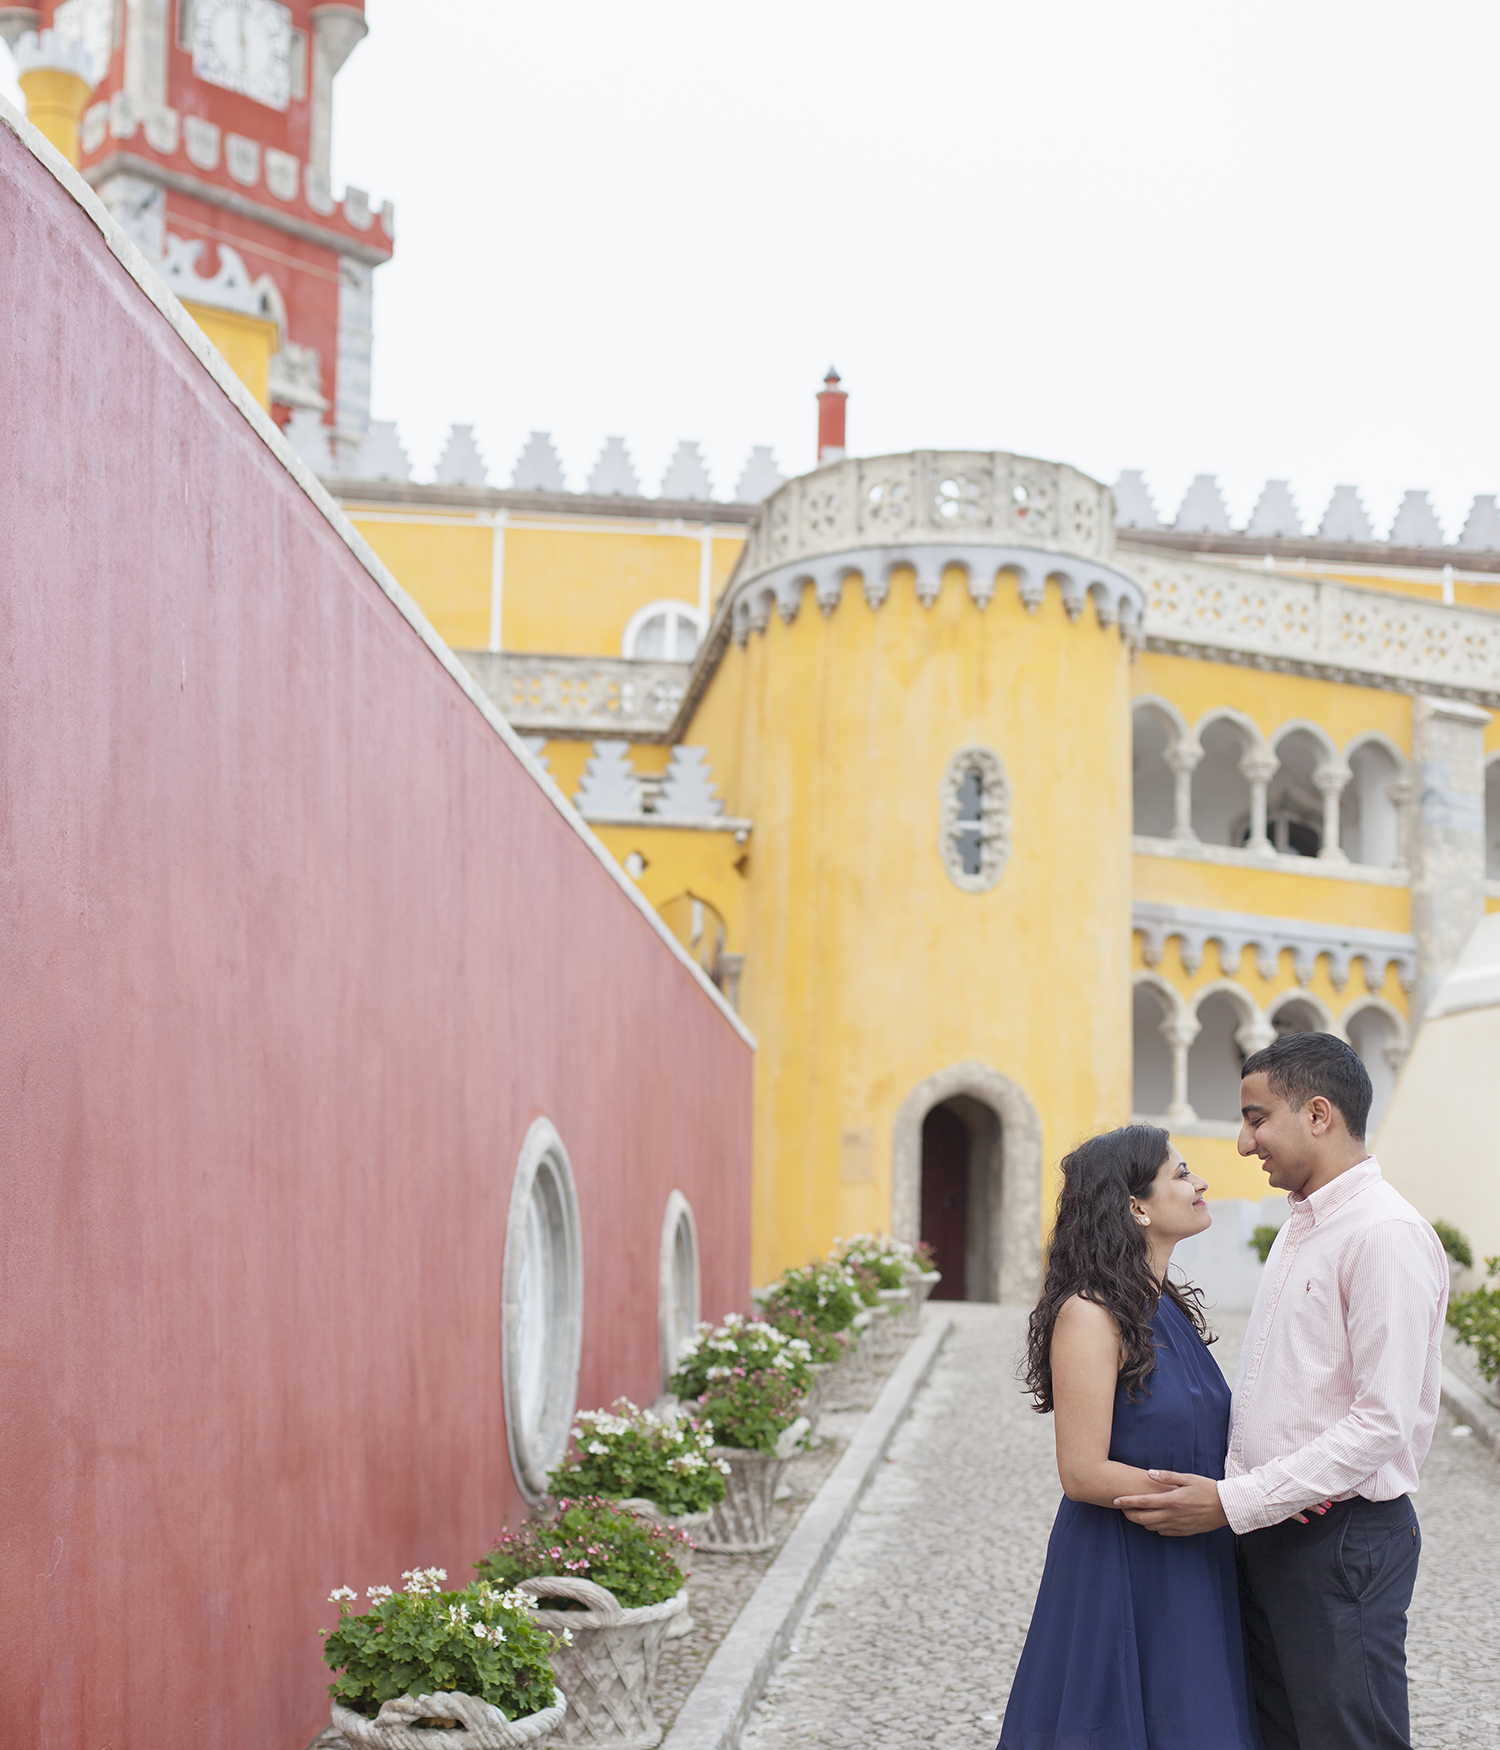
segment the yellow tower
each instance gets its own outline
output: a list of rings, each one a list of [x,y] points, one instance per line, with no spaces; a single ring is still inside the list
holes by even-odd
[[[1025,1300],[1034,1287],[1053,1162],[1076,1139],[1129,1115],[1130,772],[1128,735],[1130,643],[1144,604],[1139,586],[1115,567],[1109,490],[1067,467],[1004,454],[923,452],[834,463],[786,485],[764,503],[714,620],[686,740],[705,746],[734,815],[753,819],[740,1006],[759,1041],[756,1121],[758,1278],[824,1250],[834,1234],[887,1226],[903,1237],[934,1236],[969,1298]]]
[[[14,44],[21,89],[25,98],[27,117],[74,167],[79,164],[79,130],[83,112],[94,87],[94,66],[83,44],[59,37],[53,30],[23,33]]]

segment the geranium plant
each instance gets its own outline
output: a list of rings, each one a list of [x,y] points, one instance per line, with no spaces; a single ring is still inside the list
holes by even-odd
[[[739,1366],[720,1372],[698,1401],[699,1413],[713,1424],[716,1440],[723,1447],[762,1452],[773,1452],[782,1434],[798,1418],[802,1397],[787,1374],[771,1367],[750,1372]]]
[[[799,1396],[809,1390],[811,1353],[805,1340],[789,1337],[768,1323],[731,1314],[716,1328],[704,1323],[683,1346],[670,1383],[672,1391],[683,1401],[699,1397],[715,1380],[727,1377],[735,1368],[749,1373],[771,1369],[790,1380]]]
[[[914,1248],[909,1244],[886,1235],[859,1234],[848,1239],[836,1239],[832,1256],[835,1261],[848,1267],[857,1274],[868,1273],[877,1278],[879,1288],[885,1290],[897,1289],[906,1286],[906,1274],[914,1259]]]
[[[684,1533],[658,1526],[613,1502],[593,1497],[560,1500],[553,1515],[528,1523],[517,1532],[504,1531],[476,1566],[482,1577],[497,1586],[511,1588],[522,1580],[549,1574],[590,1580],[610,1592],[624,1609],[665,1602],[681,1589],[684,1578],[673,1552],[691,1544]],[[548,1610],[571,1608],[570,1600],[548,1600]]]
[[[571,1434],[576,1447],[549,1476],[549,1486],[558,1497],[590,1496],[649,1499],[664,1515],[675,1516],[705,1512],[724,1499],[725,1487],[721,1466],[709,1456],[715,1433],[707,1424],[688,1417],[664,1420],[621,1398],[610,1411],[580,1412]]]
[[[786,1271],[773,1287],[762,1308],[765,1320],[784,1330],[783,1317],[788,1311],[806,1315],[819,1330],[830,1334],[848,1330],[861,1308],[862,1301],[852,1272],[842,1265],[834,1263],[816,1263]]]
[[[531,1618],[534,1599],[485,1580],[456,1591],[443,1590],[446,1570],[429,1568],[407,1571],[402,1593],[382,1585],[367,1589],[368,1609],[356,1615],[354,1589],[342,1586],[329,1595],[341,1614],[338,1626],[325,1634],[323,1659],[338,1673],[328,1692],[338,1703],[368,1717],[375,1717],[383,1703],[396,1697],[456,1693],[484,1699],[515,1720],[553,1706],[554,1690],[549,1637]]]
[[[812,1363],[816,1365],[830,1365],[839,1361],[851,1346],[850,1332],[843,1328],[832,1330],[824,1329],[817,1323],[814,1315],[779,1299],[773,1294],[763,1307],[765,1320],[788,1337],[797,1338],[807,1343]],[[857,1311],[860,1302],[851,1287],[846,1290]]]

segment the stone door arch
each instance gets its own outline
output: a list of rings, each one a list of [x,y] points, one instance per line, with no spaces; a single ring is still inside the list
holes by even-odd
[[[998,1299],[1005,1304],[1027,1304],[1035,1298],[1040,1283],[1041,1217],[1041,1125],[1034,1106],[1018,1085],[981,1061],[969,1060],[938,1071],[919,1082],[902,1101],[895,1116],[892,1138],[892,1230],[896,1237],[915,1242],[919,1237],[923,1120],[935,1105],[965,1095],[993,1109],[1000,1121],[999,1195],[990,1200],[994,1225],[990,1255],[998,1260]]]

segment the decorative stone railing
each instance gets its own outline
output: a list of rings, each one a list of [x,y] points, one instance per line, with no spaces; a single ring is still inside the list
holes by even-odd
[[[1143,628],[1148,649],[1194,655],[1210,654],[1259,667],[1386,687],[1415,688],[1492,707],[1500,705],[1500,614],[1289,573],[1121,550],[1116,564],[1139,581],[1147,597]]]
[[[1021,600],[1032,609],[1042,600],[1048,582],[1054,579],[1073,618],[1092,600],[1102,622],[1133,629],[1143,605],[1139,587],[1113,564],[1114,534],[1109,489],[1066,465],[997,452],[916,451],[908,454],[840,461],[788,482],[768,498],[754,522],[731,585],[733,634],[739,640],[766,626],[773,608],[790,622],[809,586],[824,613],[833,612],[848,578],[857,575],[869,606],[877,609],[888,597],[893,573],[905,566],[915,572],[917,596],[929,608],[941,590],[944,570],[957,565],[966,575],[968,593],[981,609],[994,597],[999,572],[1014,572]]]
[[[556,738],[633,735],[660,740],[672,725],[685,694],[691,663],[612,658],[459,651],[458,656],[513,727],[524,733],[540,733]]]
[[[1282,949],[1292,950],[1294,972],[1300,985],[1309,985],[1319,956],[1326,953],[1333,982],[1342,991],[1353,959],[1364,960],[1367,984],[1375,990],[1384,982],[1387,966],[1394,963],[1402,985],[1410,991],[1417,977],[1417,944],[1414,935],[1356,927],[1342,927],[1299,920],[1139,901],[1133,905],[1133,928],[1143,936],[1143,959],[1152,967],[1159,965],[1167,939],[1178,937],[1183,965],[1192,974],[1202,965],[1204,945],[1210,940],[1219,942],[1221,963],[1229,970],[1237,967],[1245,946],[1253,947],[1262,979],[1273,980]]]

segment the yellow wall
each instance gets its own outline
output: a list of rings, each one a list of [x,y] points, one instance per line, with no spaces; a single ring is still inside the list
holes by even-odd
[[[755,1279],[823,1252],[836,1234],[887,1226],[891,1212],[891,1132],[897,1106],[923,1077],[974,1058],[1016,1083],[1036,1107],[1043,1131],[1044,1213],[1055,1199],[1054,1162],[1074,1140],[1129,1116],[1129,834],[1128,655],[1120,637],[1087,614],[1074,626],[1054,594],[1031,616],[1008,589],[981,612],[952,577],[930,610],[899,575],[884,606],[872,612],[854,581],[827,620],[809,596],[791,626],[773,614],[766,632],[729,651],[687,738],[707,746],[730,811],[754,818],[741,1009],[757,1038]],[[949,880],[939,853],[939,784],[951,755],[972,743],[992,747],[1005,763],[1011,788],[1012,851],[999,885],[981,895],[963,892]],[[873,1184],[838,1182],[839,1131],[872,1125],[878,1140]]]
[[[678,600],[698,606],[701,547],[698,528],[618,518],[583,517],[542,519],[512,516],[503,531],[502,648],[512,651],[591,656],[619,656],[627,623],[639,609],[656,600]],[[352,521],[431,620],[439,635],[454,649],[483,649],[489,645],[495,532],[487,514],[448,513],[374,504],[348,506]],[[738,557],[744,535],[737,529],[712,538],[711,595],[716,600]]]
[[[269,410],[268,380],[270,363],[279,346],[279,331],[276,323],[268,319],[186,301],[184,307],[260,404]]]

